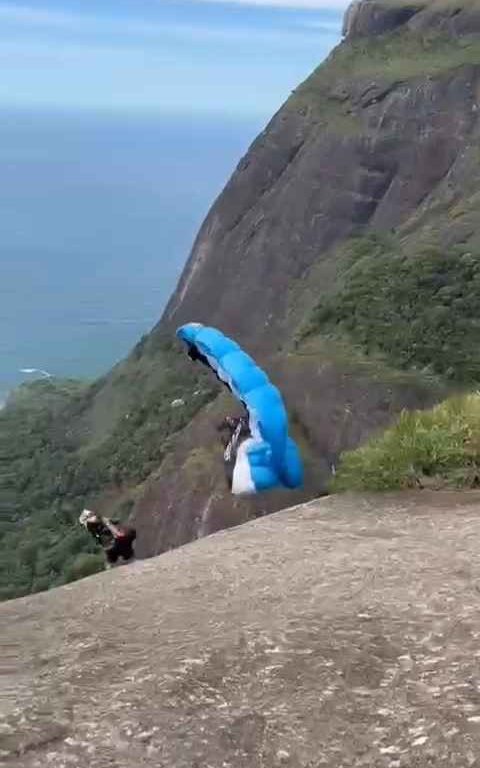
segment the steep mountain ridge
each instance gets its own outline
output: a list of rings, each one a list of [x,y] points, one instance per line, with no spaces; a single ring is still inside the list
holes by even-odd
[[[191,317],[214,324],[221,323],[224,329],[259,347],[275,334],[285,335],[288,289],[339,242],[367,226],[381,230],[402,226],[447,175],[477,131],[479,39],[468,34],[445,38],[443,16],[438,18],[432,7],[415,14],[416,24],[364,42],[348,38],[293,95],[251,147],[210,212],[199,233],[190,258],[159,327],[169,329]],[[383,9],[384,5],[366,1],[358,4],[357,15],[364,8]],[[371,34],[370,24],[365,21],[363,35]],[[428,38],[418,32],[428,26]]]
[[[157,327],[135,347],[130,356],[63,411],[45,442],[43,470],[46,480],[39,492],[37,472],[23,469],[26,460],[21,451],[14,467],[20,515],[55,502],[59,514],[86,502],[130,514],[139,529],[138,554],[152,555],[259,514],[323,493],[340,453],[387,424],[403,408],[426,407],[442,397],[449,387],[472,385],[463,367],[448,365],[454,347],[458,358],[469,359],[480,346],[478,325],[472,313],[480,251],[478,220],[480,205],[480,4],[476,0],[420,2],[359,0],[345,15],[345,39],[310,77],[296,89],[242,159],[202,225],[178,285]],[[306,489],[297,495],[274,494],[245,501],[233,499],[224,487],[219,443],[213,427],[217,419],[236,406],[175,347],[174,332],[179,323],[193,320],[217,325],[240,341],[267,369],[284,394],[291,414],[293,434],[300,441],[307,465]],[[377,253],[386,285],[393,284],[400,263],[411,295],[372,289]],[[372,313],[352,328],[341,318],[355,315],[357,290]],[[411,333],[395,338],[395,316],[401,314]],[[417,322],[419,302],[430,303],[432,311]],[[187,407],[173,411],[169,403],[182,397]],[[450,340],[448,344],[429,344],[430,338]],[[463,273],[454,275],[457,254]],[[453,316],[460,321],[453,330],[448,323]],[[323,309],[330,302],[328,324]],[[334,314],[341,302],[343,317]]]
[[[172,333],[177,324],[192,319],[220,325],[262,358],[283,388],[303,442],[308,465],[307,495],[320,492],[341,450],[361,442],[371,430],[386,424],[400,408],[427,405],[438,397],[442,387],[420,376],[393,380],[386,370],[364,367],[356,355],[318,336],[292,348],[291,339],[320,298],[334,291],[343,257],[341,243],[369,231],[394,235],[411,253],[433,244],[442,249],[458,243],[472,247],[478,243],[474,222],[480,179],[478,169],[478,105],[480,97],[480,40],[474,35],[478,4],[472,3],[456,9],[444,3],[397,4],[362,2],[346,15],[347,39],[311,77],[297,89],[243,158],[201,229],[177,289],[156,331]],[[209,528],[241,519],[252,503],[229,502],[214,481],[202,497]],[[163,521],[163,490],[167,481],[161,470],[135,511],[141,530],[152,530],[151,515]],[[168,487],[182,488],[183,464],[176,473],[168,472]],[[187,500],[176,507],[176,529],[184,516],[192,520]],[[180,441],[195,451],[196,440],[188,432]],[[280,501],[261,499],[262,509],[278,508]]]

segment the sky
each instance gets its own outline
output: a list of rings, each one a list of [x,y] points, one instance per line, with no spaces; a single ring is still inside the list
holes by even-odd
[[[232,117],[269,116],[339,41],[345,0],[26,0],[18,2],[0,0],[0,108],[118,110],[178,113],[223,113]]]

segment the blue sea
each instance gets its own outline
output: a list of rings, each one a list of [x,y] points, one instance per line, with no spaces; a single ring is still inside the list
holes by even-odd
[[[22,373],[21,369],[41,369],[53,375],[92,378],[104,372],[125,355],[138,339],[157,322],[180,274],[201,221],[240,158],[262,126],[261,122],[213,117],[80,113],[2,112],[0,122],[0,402],[12,387],[38,374]]]

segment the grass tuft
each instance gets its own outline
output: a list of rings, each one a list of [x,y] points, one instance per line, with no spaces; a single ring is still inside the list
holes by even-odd
[[[331,487],[333,491],[382,491],[421,487],[443,487],[472,488],[480,484],[480,392],[471,394],[454,396],[429,411],[402,412],[397,422],[382,435],[374,438],[358,449],[345,453]]]

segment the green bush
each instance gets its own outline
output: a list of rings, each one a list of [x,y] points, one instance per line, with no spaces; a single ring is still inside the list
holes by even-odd
[[[430,411],[402,412],[396,424],[380,436],[373,438],[363,446],[342,456],[339,468],[331,486],[332,491],[355,490],[382,491],[431,485],[458,487],[474,487],[480,482],[480,393],[452,397]]]
[[[357,239],[350,244],[349,258],[334,293],[321,299],[301,331],[300,339],[317,333],[349,336],[366,354],[380,353],[397,369],[427,369],[451,382],[480,382],[480,319],[478,313],[478,297],[480,293],[480,253],[454,248],[446,250],[432,246],[420,248],[418,252],[404,254],[395,238],[371,236]]]

